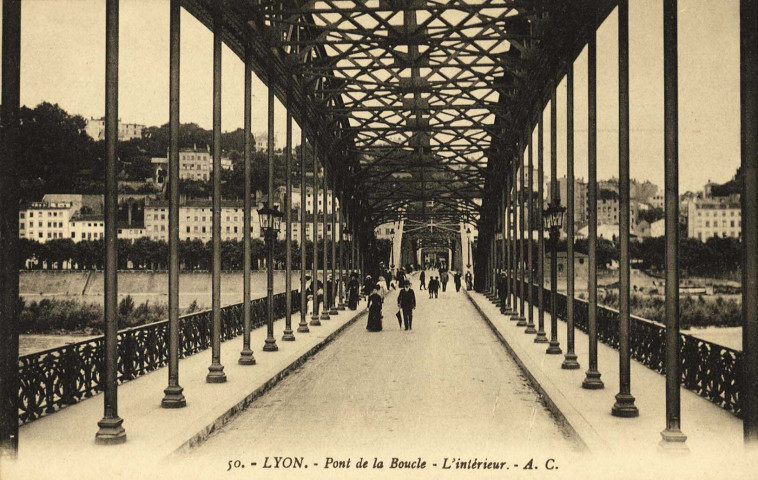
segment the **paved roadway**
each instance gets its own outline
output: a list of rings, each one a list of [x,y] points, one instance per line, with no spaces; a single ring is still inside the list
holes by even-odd
[[[521,374],[517,366],[481,319],[463,292],[457,293],[452,288],[435,300],[428,299],[425,291],[417,292],[418,306],[412,332],[400,330],[394,315],[396,293],[390,294],[385,303],[383,332],[372,333],[365,330],[364,316],[331,345],[254,403],[228,425],[182,459],[183,466],[226,467],[228,460],[239,459],[248,465],[245,474],[249,478],[268,456],[304,456],[307,463],[314,462],[323,470],[323,461],[329,456],[340,459],[352,458],[352,468],[359,457],[390,460],[392,456],[411,459],[421,456],[430,463],[442,463],[444,458],[474,458],[524,463],[531,455],[540,460],[547,453],[558,455],[577,451],[575,445],[565,434]]]

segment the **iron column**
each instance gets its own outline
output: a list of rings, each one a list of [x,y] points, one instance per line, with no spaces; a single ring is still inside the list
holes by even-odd
[[[211,335],[212,361],[206,379],[207,383],[222,383],[226,381],[226,375],[220,360],[221,310],[220,306],[221,298],[220,282],[221,260],[220,248],[221,238],[221,89],[222,58],[221,54],[222,40],[222,16],[220,3],[214,8],[213,29],[213,178],[212,246],[212,322]]]
[[[630,225],[630,150],[629,111],[628,0],[619,0],[617,9],[618,13],[619,111],[619,222],[620,257],[619,266],[619,376],[619,392],[616,396],[616,401],[612,408],[612,415],[622,417],[635,417],[640,414],[635,404],[635,398],[631,395],[630,378],[630,271],[629,247]]]
[[[528,260],[528,300],[529,306],[527,327],[524,333],[529,334],[537,334],[534,321],[534,263],[533,252],[534,248],[533,243],[534,219],[533,196],[534,198],[533,185],[533,142],[532,127],[529,133],[530,138],[528,146],[528,156],[527,189],[528,193],[527,206],[528,213],[527,217],[528,229],[528,242],[527,246],[528,250],[527,254]]]
[[[332,233],[331,238],[331,268],[332,284],[330,290],[331,296],[330,315],[334,315],[338,314],[337,303],[337,281],[338,279],[336,267],[337,262],[336,255],[336,243],[337,239],[336,224],[336,184],[334,175],[332,175],[331,180],[332,185],[331,208],[332,213],[331,220],[331,229]]]
[[[588,324],[589,350],[589,367],[581,387],[588,389],[600,389],[604,388],[598,369],[597,346],[597,266],[596,255],[597,233],[597,176],[596,172],[597,160],[597,121],[596,98],[597,87],[596,82],[596,30],[590,34],[588,45],[588,223],[588,301],[589,305]]]
[[[758,125],[758,0],[742,0],[740,9],[741,53],[741,106],[742,142],[741,162],[744,179],[744,191],[742,197],[743,241],[742,241],[744,261],[742,285],[743,345],[742,400],[744,440],[754,450],[758,444],[758,298],[755,294],[758,289],[758,143],[757,139]]]
[[[557,250],[560,230],[554,227],[550,231],[551,249],[550,274],[551,286],[551,308],[550,337],[549,346],[546,351],[547,354],[561,354],[562,352],[557,336],[558,325],[557,298]],[[550,114],[551,130],[550,134],[551,154],[550,164],[551,176],[551,190],[550,194],[552,207],[557,208],[560,204],[560,195],[557,183],[557,109],[556,94],[557,86],[552,84],[551,93],[551,101]]]
[[[535,343],[548,343],[544,322],[544,253],[543,211],[544,203],[544,138],[543,111],[540,109],[538,125],[538,167],[537,180],[538,198],[539,204],[537,210],[538,215],[536,229],[539,233],[537,249],[537,272],[538,290],[537,294],[538,298],[538,329],[537,334],[534,340]]]
[[[119,16],[119,0],[106,0],[106,49],[105,122],[105,146],[106,150],[104,212],[105,234],[104,314],[105,331],[104,360],[104,416],[98,423],[99,429],[94,440],[99,444],[119,444],[126,441],[126,433],[122,426],[123,421],[118,415],[117,400],[118,378],[118,297],[117,290],[118,246],[117,230],[118,192],[117,178],[118,170],[118,112]]]
[[[314,139],[312,152],[313,170],[313,207],[312,212],[313,216],[312,225],[312,244],[313,248],[312,271],[312,281],[311,285],[313,304],[311,320],[310,325],[316,326],[320,326],[318,294],[318,207],[318,145]]]
[[[242,365],[254,365],[256,361],[251,348],[250,335],[252,318],[251,305],[251,282],[252,240],[251,236],[252,210],[252,185],[251,178],[252,172],[251,159],[252,153],[251,124],[251,106],[252,90],[251,86],[252,64],[252,53],[249,47],[245,49],[244,98],[244,174],[243,225],[243,346],[238,363]]]
[[[569,62],[566,80],[567,84],[567,187],[567,215],[566,220],[567,242],[567,352],[561,365],[563,369],[579,369],[578,357],[575,352],[575,334],[574,311],[575,281],[574,248],[575,202],[574,143],[574,68],[573,61]]]
[[[664,0],[663,7],[664,106],[665,198],[665,293],[666,305],[665,310],[666,330],[665,334],[666,346],[665,353],[666,385],[666,428],[661,433],[660,447],[665,450],[688,451],[685,442],[687,437],[681,432],[680,405],[680,375],[679,288],[679,271],[678,246],[679,242],[678,145],[678,85],[677,0]]]
[[[327,162],[324,160],[323,175],[323,187],[322,192],[323,214],[322,228],[323,234],[322,240],[323,254],[323,262],[322,275],[324,302],[320,319],[323,320],[329,320],[330,318],[329,312],[330,306],[330,295],[327,294],[328,284],[328,259],[327,236],[327,206],[328,200],[327,196],[328,192],[327,173]],[[316,202],[316,200],[314,196],[314,206]]]
[[[520,317],[517,326],[525,327],[527,324],[525,309],[525,299],[526,289],[525,285],[526,253],[525,249],[526,245],[525,235],[526,231],[525,222],[525,207],[526,195],[524,167],[524,151],[526,144],[522,139],[519,149],[519,176],[520,190],[519,213],[519,227],[520,237],[519,260],[520,288],[520,303],[519,307],[520,313]]]
[[[300,322],[297,330],[300,334],[309,332],[307,318],[306,277],[307,271],[306,246],[307,240],[306,233],[307,219],[306,205],[307,191],[306,178],[305,151],[307,147],[307,139],[305,131],[305,121],[301,119],[301,138],[299,154],[300,168],[300,188],[301,192],[300,211],[300,306]]]
[[[179,185],[180,168],[179,163],[180,91],[180,19],[181,9],[179,0],[170,0],[170,72],[169,147],[169,283],[168,362],[168,385],[164,390],[164,396],[160,405],[165,408],[178,408],[186,406],[186,400],[179,382],[179,279],[180,274],[179,257],[179,212],[180,208]]]
[[[0,338],[4,339],[0,343],[0,460],[4,457],[15,458],[18,450],[19,335],[18,330],[19,304],[19,275],[18,270],[19,240],[19,211],[20,191],[17,179],[20,167],[17,155],[20,146],[19,129],[20,90],[21,0],[3,0],[2,13],[2,95],[0,115]]]
[[[268,227],[265,234],[265,239],[267,250],[267,336],[264,343],[263,351],[273,352],[278,350],[274,334],[273,321],[274,323],[274,295],[273,291],[274,277],[274,256],[273,252],[276,239],[276,232],[273,225],[273,214],[268,223]],[[268,207],[273,209],[274,201],[274,130],[275,126],[274,115],[275,102],[274,91],[274,74],[273,67],[269,67],[268,74],[268,121],[267,144],[268,176]]]
[[[286,185],[285,212],[286,231],[285,232],[285,281],[286,303],[286,312],[285,327],[282,339],[284,341],[294,341],[295,339],[292,328],[292,307],[291,302],[292,280],[291,281],[292,270],[292,177],[291,173],[292,167],[292,122],[291,99],[292,95],[291,86],[291,82],[288,82],[286,101],[286,140],[285,163],[285,181]]]
[[[344,210],[344,196],[341,190],[340,194],[339,211],[339,260],[339,296],[340,300],[338,310],[345,310],[346,308],[344,293],[344,289],[345,271],[343,246],[344,242],[343,230],[344,226],[343,216]]]

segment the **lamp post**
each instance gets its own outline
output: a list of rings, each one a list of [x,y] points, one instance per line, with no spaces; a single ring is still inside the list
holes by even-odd
[[[556,202],[551,202],[548,207],[544,212],[543,218],[545,230],[549,230],[549,236],[551,248],[551,264],[550,268],[551,282],[551,328],[549,345],[546,351],[547,354],[558,354],[562,353],[557,337],[557,250],[561,227],[563,223],[564,216],[566,209]]]
[[[471,237],[471,232],[470,228],[467,227],[466,231],[467,241],[467,266],[466,266],[469,271],[471,268],[471,258],[472,254],[471,245],[472,240]]]
[[[268,204],[265,204],[258,212],[261,230],[264,234],[265,243],[267,247],[267,305],[268,309],[267,324],[267,337],[263,349],[265,351],[278,351],[273,330],[274,312],[273,286],[274,280],[273,276],[274,264],[274,243],[278,234],[283,213],[269,207]]]
[[[395,231],[393,227],[390,232],[390,234],[392,237],[391,252],[390,271],[393,272],[395,267],[394,262],[394,237]]]

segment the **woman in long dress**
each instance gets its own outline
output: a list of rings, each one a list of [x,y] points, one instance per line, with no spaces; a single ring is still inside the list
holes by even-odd
[[[348,308],[351,310],[356,310],[359,299],[359,293],[360,285],[357,279],[357,274],[353,273],[350,280],[347,285],[348,297]]]
[[[369,310],[367,328],[368,331],[377,332],[382,330],[382,309],[383,299],[379,292],[380,289],[378,285],[374,285],[373,292],[368,299],[368,308]]]

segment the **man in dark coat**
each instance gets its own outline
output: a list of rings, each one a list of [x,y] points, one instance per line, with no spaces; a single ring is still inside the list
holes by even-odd
[[[406,281],[403,288],[398,295],[398,307],[403,313],[403,317],[405,325],[405,330],[412,330],[412,319],[413,311],[416,306],[415,292],[410,287],[410,282]]]
[[[425,290],[426,288],[426,279],[425,272],[422,270],[420,274],[420,290]]]
[[[460,272],[456,272],[454,275],[454,282],[456,290],[456,292],[459,292],[460,291],[462,282],[461,281],[461,276]]]

